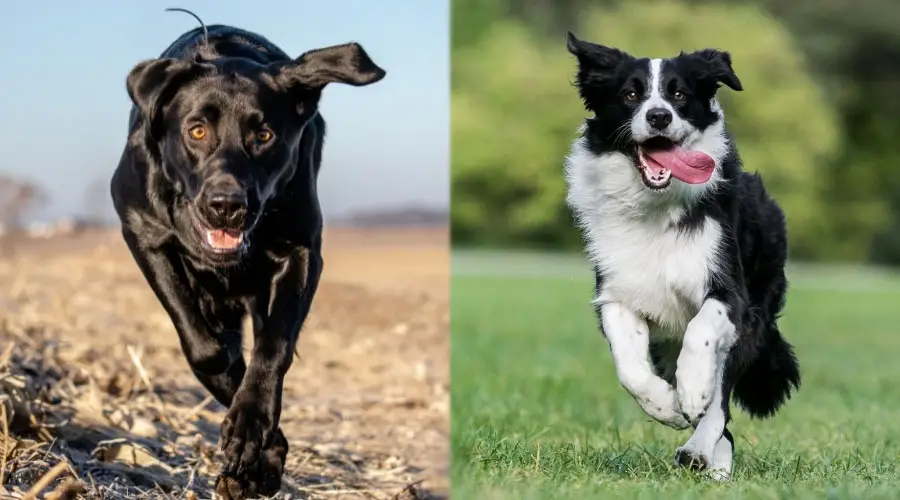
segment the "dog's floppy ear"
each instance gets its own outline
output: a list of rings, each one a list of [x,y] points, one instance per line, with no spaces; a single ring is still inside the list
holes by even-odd
[[[689,54],[686,56],[696,62],[698,80],[714,80],[718,86],[719,81],[735,91],[742,91],[743,88],[741,83],[733,69],[731,55],[726,51],[721,51],[714,49],[704,49]]]
[[[168,58],[163,58],[144,61],[138,64],[129,72],[126,82],[127,91],[132,101],[140,110],[145,119],[152,122],[160,106],[175,94],[178,87],[198,74],[200,67],[192,62]]]
[[[626,60],[629,56],[625,53],[617,49],[585,41],[580,40],[571,32],[567,32],[567,48],[570,53],[576,57],[582,70],[598,71],[599,72],[614,70]]]
[[[578,69],[574,83],[581,97],[586,109],[597,112],[602,105],[602,96],[606,95],[618,86],[619,74],[618,70],[622,64],[631,59],[630,55],[618,49],[580,40],[573,33],[567,32],[567,50],[578,59]]]
[[[350,43],[312,50],[305,53],[292,62],[279,64],[277,68],[278,77],[284,87],[291,88],[298,86],[306,89],[315,90],[320,90],[330,83],[340,83],[356,86],[365,86],[383,79],[387,72],[373,62],[361,45],[352,42]]]

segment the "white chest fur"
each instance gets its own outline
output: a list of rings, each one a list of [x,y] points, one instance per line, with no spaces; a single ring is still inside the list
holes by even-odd
[[[696,315],[704,300],[719,239],[720,227],[714,220],[707,219],[699,231],[686,233],[673,228],[667,229],[659,225],[643,224],[612,225],[600,224],[591,235],[589,252],[594,263],[602,269],[604,281],[601,296],[597,297],[601,301],[613,300],[619,302],[648,320],[660,334],[682,337],[688,322]]]
[[[695,231],[680,230],[672,223],[680,214],[679,210],[664,207],[661,203],[666,197],[677,193],[654,193],[644,188],[630,160],[618,153],[599,157],[585,151],[577,142],[568,158],[567,179],[569,184],[568,201],[585,233],[589,259],[603,271],[603,287],[597,302],[618,302],[649,321],[652,335],[682,337],[688,323],[698,311],[704,299],[721,240],[722,228],[716,221],[707,217]]]

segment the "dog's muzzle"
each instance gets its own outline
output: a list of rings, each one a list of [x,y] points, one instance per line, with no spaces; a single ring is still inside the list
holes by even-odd
[[[248,211],[248,202],[246,192],[237,188],[214,188],[206,191],[197,201],[197,206],[200,217],[195,222],[204,244],[211,250],[217,253],[229,253],[241,250],[245,243],[245,227]]]

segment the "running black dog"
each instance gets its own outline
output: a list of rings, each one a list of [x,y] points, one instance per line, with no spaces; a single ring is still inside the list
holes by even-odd
[[[293,59],[262,36],[228,26],[214,25],[193,30],[180,37],[158,58],[140,63],[127,76],[127,90],[133,102],[127,144],[110,186],[125,241],[144,276],[174,323],[185,355],[197,378],[228,411],[221,428],[221,444],[226,460],[215,490],[227,499],[273,494],[279,491],[288,445],[279,425],[284,375],[290,366],[299,331],[309,311],[323,267],[321,251],[322,216],[316,188],[326,124],[316,109],[323,89],[329,82],[361,86],[380,81],[385,74],[356,42],[314,50]],[[242,359],[241,333],[243,317],[250,314],[255,338],[250,364]]]

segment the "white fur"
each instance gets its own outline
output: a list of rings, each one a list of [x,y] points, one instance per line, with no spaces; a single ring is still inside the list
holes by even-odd
[[[610,344],[620,381],[647,414],[664,424],[679,429],[686,425],[672,387],[653,372],[649,355],[650,336],[667,336],[680,340],[691,320],[700,310],[717,256],[722,229],[714,220],[708,218],[699,231],[683,233],[671,225],[682,213],[678,206],[663,203],[664,197],[645,188],[630,159],[618,152],[597,157],[585,149],[581,141],[577,141],[568,160],[567,179],[569,184],[568,199],[587,237],[587,253],[591,261],[602,270],[604,280],[601,292],[595,299],[595,304],[600,305],[605,335]]]
[[[692,423],[697,424],[717,395],[723,375],[722,371],[729,352],[736,341],[736,327],[729,319],[727,306],[714,298],[705,301],[697,314],[688,325],[683,340],[681,353],[678,358],[675,376],[677,384],[679,400],[683,412]],[[721,434],[719,429],[719,435],[714,438],[709,448],[709,456],[716,441]]]
[[[733,446],[723,434],[725,426],[725,416],[720,406],[716,407],[701,421],[688,441],[676,451],[675,465],[687,465],[692,460],[706,465],[706,470],[713,479],[723,481],[729,479],[733,469]],[[718,405],[721,401],[714,401]]]
[[[632,121],[631,126],[632,136],[636,142],[642,142],[655,136],[661,135],[667,137],[676,142],[682,141],[692,133],[694,128],[690,123],[680,117],[670,102],[663,97],[662,78],[662,67],[663,61],[659,59],[650,59],[650,74],[646,85],[649,92],[647,99],[641,104]],[[652,128],[647,119],[647,112],[657,108],[667,109],[672,115],[672,121],[666,129],[662,131]]]
[[[669,384],[654,373],[649,354],[649,328],[646,320],[637,316],[628,308],[619,303],[613,302],[605,305],[601,313],[604,333],[609,343],[614,360],[618,377],[623,387],[630,393],[641,408],[650,416],[661,423],[677,429],[687,428],[689,424],[682,415],[678,402],[676,393]]]
[[[729,479],[733,470],[733,447],[731,442],[723,436],[722,436],[716,444],[713,455],[713,460],[709,469],[710,475],[714,480],[725,481]]]
[[[676,375],[679,403],[685,416],[697,426],[692,436],[676,453],[676,464],[682,455],[694,458],[708,465],[710,471],[719,479],[727,478],[731,471],[732,446],[723,436],[727,418],[722,406],[723,400],[722,387],[725,363],[729,351],[736,341],[736,329],[729,319],[726,305],[712,298],[705,302],[697,315],[689,324],[677,363]]]
[[[651,335],[666,335],[681,339],[690,320],[699,310],[705,297],[707,284],[716,261],[722,230],[717,222],[708,218],[699,231],[685,233],[672,226],[683,213],[679,205],[667,200],[667,193],[657,193],[645,187],[630,158],[616,152],[597,157],[585,148],[582,140],[577,140],[569,157],[566,174],[569,187],[567,200],[587,238],[587,253],[590,260],[604,272],[603,292],[594,300],[596,304],[618,302],[649,322]]]

